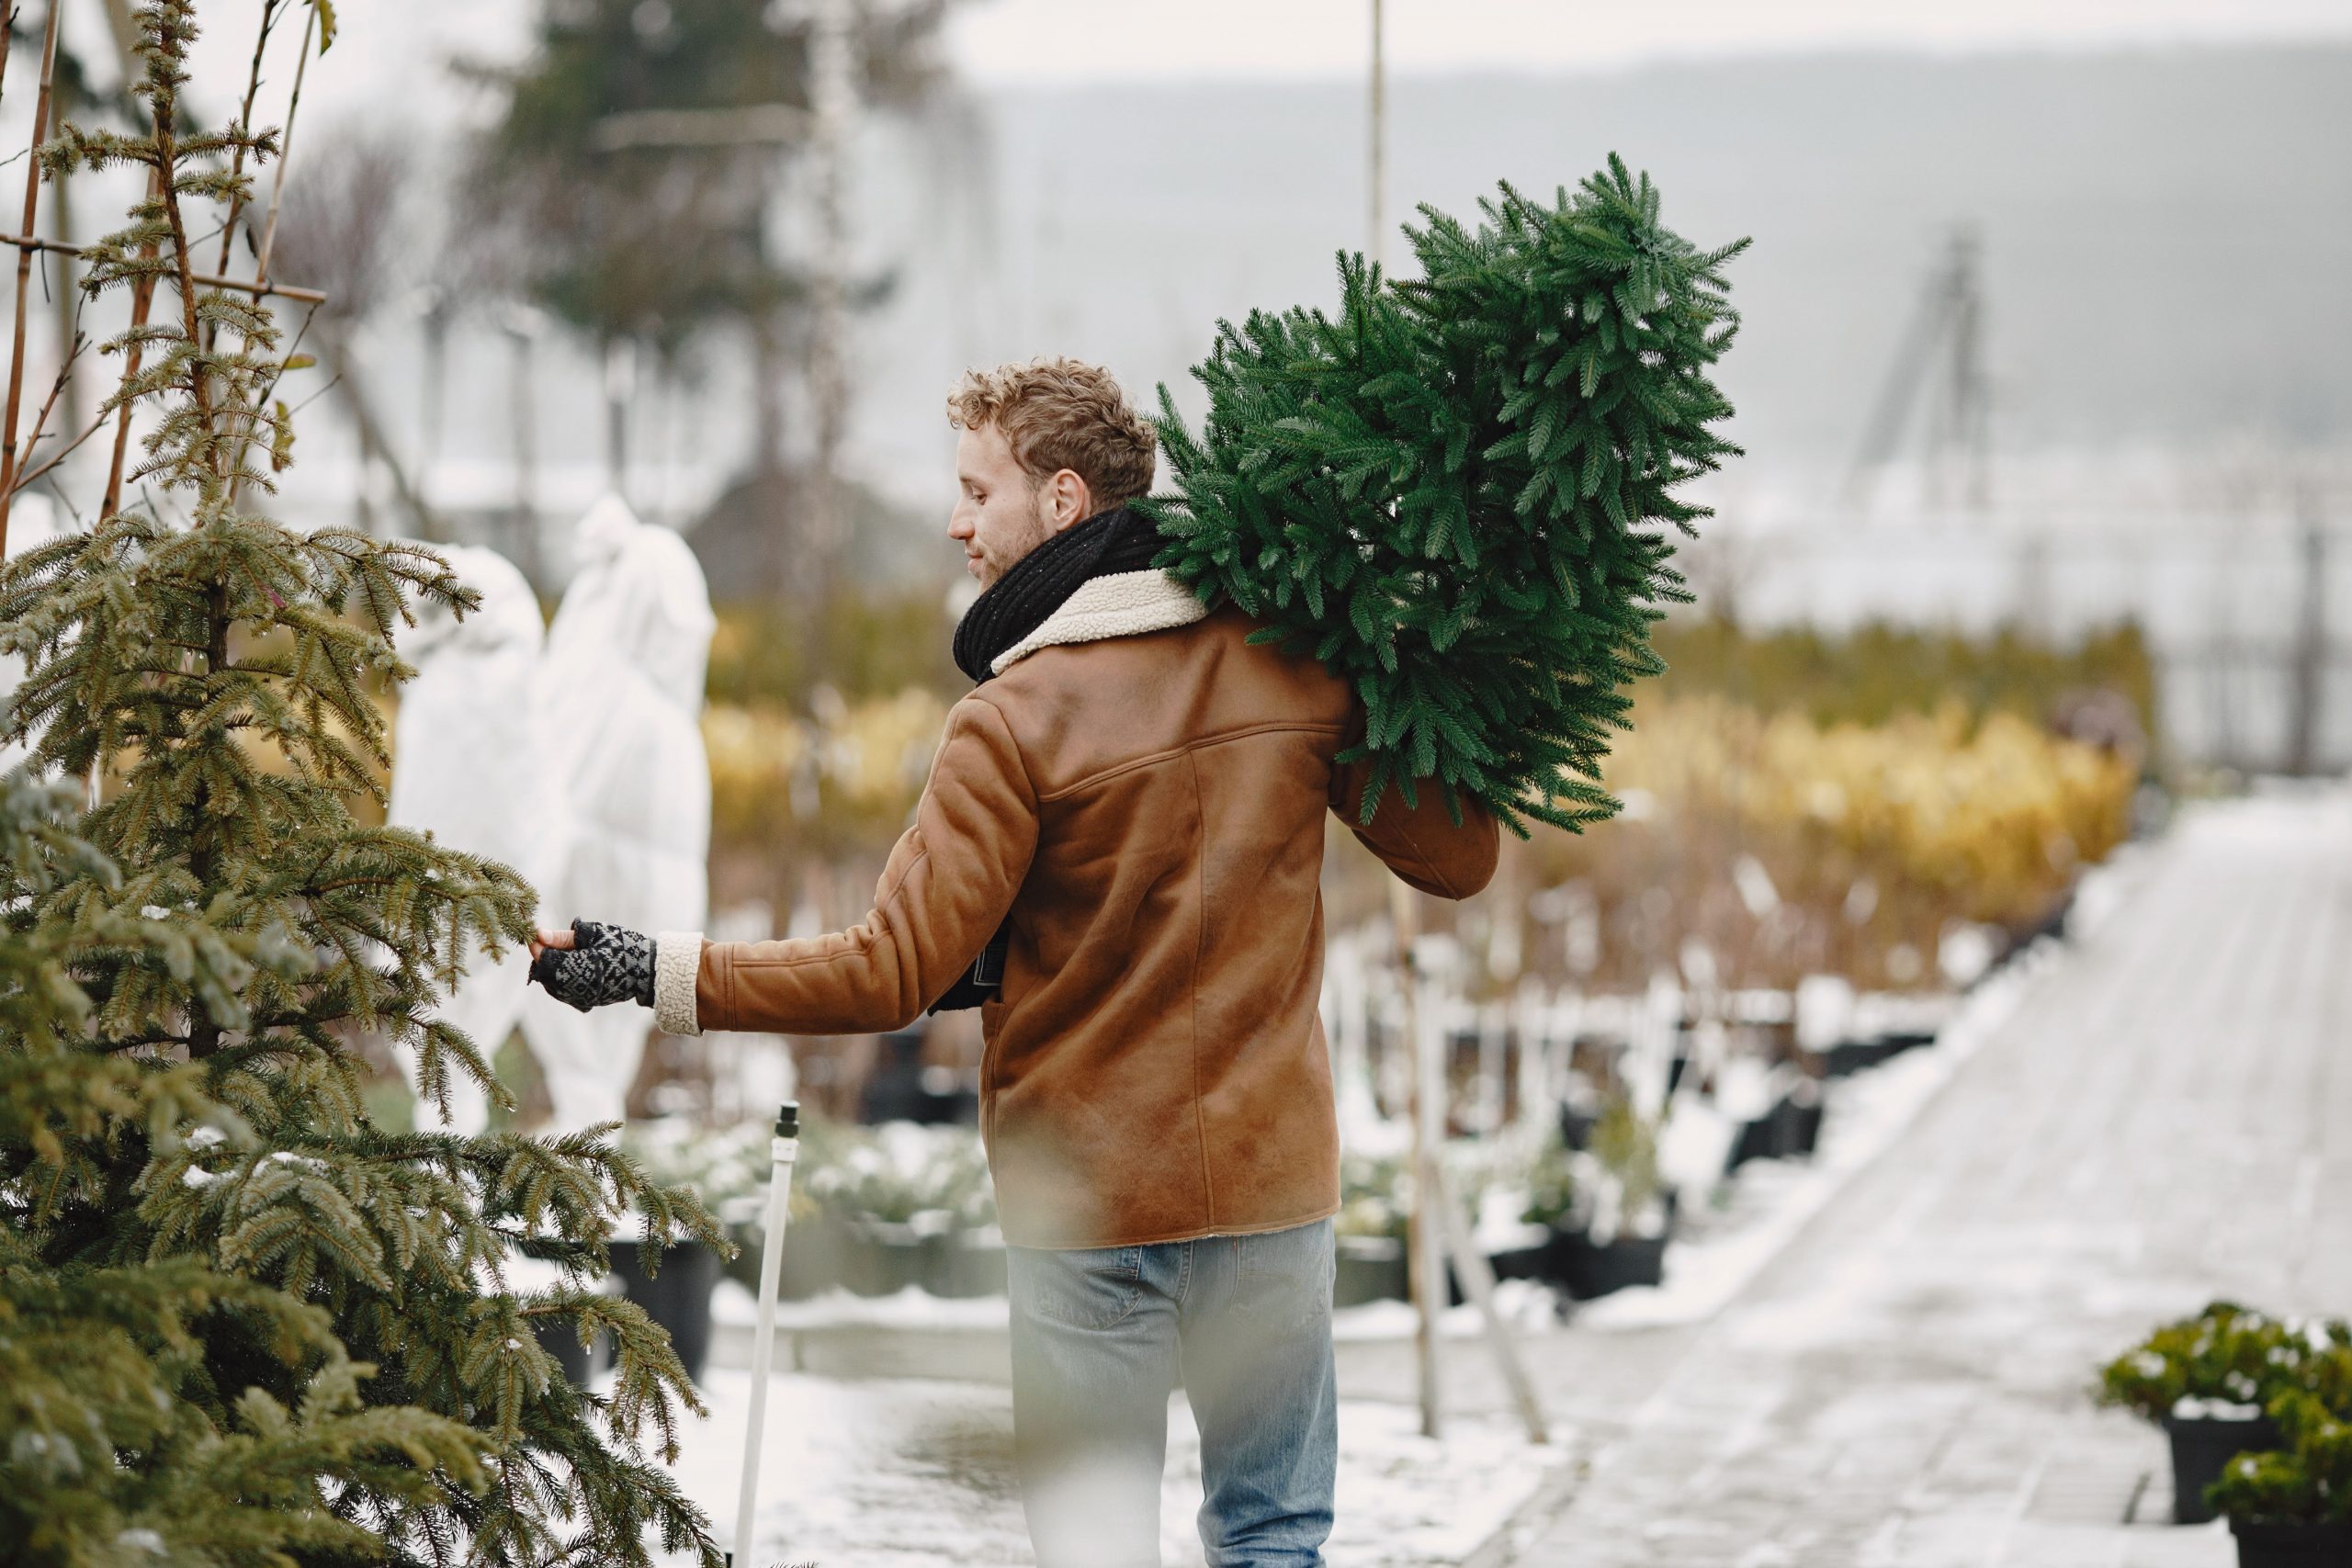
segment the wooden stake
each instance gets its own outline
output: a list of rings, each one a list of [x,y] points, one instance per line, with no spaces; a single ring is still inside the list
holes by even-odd
[[[26,350],[28,298],[33,249],[20,246],[17,271],[12,347],[5,418],[0,420],[0,556],[5,556],[7,528],[15,490],[14,479],[19,458],[17,441]],[[21,231],[28,236],[36,229],[40,179],[38,152],[46,136],[53,85],[57,36],[62,0],[48,0],[40,85],[28,152]]]
[[[1416,1349],[1422,1436],[1441,1437],[1439,1316],[1446,1283],[1433,1201],[1439,1190],[1433,1177],[1443,1127],[1442,1070],[1432,1086],[1430,1067],[1438,1061],[1426,1038],[1419,998],[1419,979],[1413,953],[1418,926],[1414,890],[1393,877],[1390,882],[1392,923],[1403,987],[1404,1033],[1413,1069],[1409,1111],[1412,1134],[1410,1152],[1414,1201],[1408,1213],[1408,1256],[1409,1292],[1416,1305]]]
[[[1480,1312],[1487,1342],[1533,1444],[1549,1442],[1545,1416],[1514,1342],[1494,1300],[1494,1280],[1488,1261],[1476,1247],[1473,1224],[1451,1192],[1441,1165],[1433,1169],[1434,1194],[1433,1215],[1442,1229],[1466,1297]]]
[[[239,134],[250,134],[252,117],[261,84],[264,61],[268,39],[273,29],[281,0],[263,0],[263,6],[250,67],[247,91],[243,99],[237,126]],[[222,228],[220,258],[215,271],[225,275],[230,269],[233,239],[244,204],[233,196]],[[242,173],[245,153],[243,145],[233,149],[230,173],[233,176]]]
[[[286,299],[292,301],[316,306],[325,304],[331,297],[319,289],[277,284],[262,279],[243,279],[212,275],[190,274],[191,282],[199,287]],[[86,249],[73,244],[25,234],[0,234],[0,246],[14,246],[26,253],[45,252],[78,258],[87,257]]]
[[[278,158],[258,257],[256,282],[266,280],[284,194],[292,132],[300,98],[302,85],[317,21],[317,13],[314,6],[307,19],[295,78],[292,85],[286,124],[280,138]]]
[[[131,412],[131,405],[127,400],[119,406],[107,484],[99,513],[100,520],[115,515],[120,503]],[[153,274],[142,274],[132,284],[131,333],[136,333],[149,320],[155,286]],[[143,357],[143,346],[135,337],[127,353],[122,386],[137,376]],[[152,198],[160,183],[160,174],[151,170],[149,192]],[[155,245],[142,246],[141,258],[152,258],[157,254]]]

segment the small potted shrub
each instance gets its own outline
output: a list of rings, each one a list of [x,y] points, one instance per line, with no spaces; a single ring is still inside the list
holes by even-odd
[[[958,1236],[965,1217],[980,1213],[989,1188],[985,1162],[973,1129],[896,1122],[884,1124],[846,1145],[840,1159],[811,1179],[810,1195],[839,1224],[842,1282],[856,1294],[877,1297],[942,1279],[940,1254],[969,1245]],[[968,1270],[955,1270],[959,1287],[968,1277]]]
[[[1335,1222],[1335,1306],[1349,1306],[1383,1299],[1407,1300],[1409,1288],[1406,1250],[1407,1219],[1400,1190],[1406,1176],[1402,1156],[1374,1156],[1349,1150],[1341,1158],[1342,1203]]]
[[[1527,1196],[1521,1218],[1529,1224],[1544,1225],[1549,1235],[1535,1276],[1565,1289],[1568,1281],[1573,1248],[1586,1238],[1589,1230],[1577,1173],[1577,1154],[1564,1134],[1544,1142],[1527,1170]]]
[[[2326,1376],[2304,1364],[2336,1343],[2332,1326],[2293,1326],[2228,1302],[2215,1302],[2195,1317],[2166,1325],[2101,1371],[2102,1401],[2128,1408],[2166,1431],[2172,1452],[2176,1522],[2188,1525],[2213,1518],[2205,1493],[2235,1454],[2278,1448],[2281,1437],[2265,1411],[2265,1401],[2307,1376]]]
[[[1671,1225],[1671,1208],[1659,1176],[1656,1133],[1622,1095],[1610,1103],[1594,1128],[1590,1157],[1597,1171],[1587,1234],[1568,1240],[1565,1283],[1577,1299],[1593,1298],[1632,1286],[1662,1284],[1664,1253]]]
[[[2205,1495],[2208,1506],[2227,1517],[2237,1543],[2239,1568],[2342,1568],[2352,1562],[2352,1422],[2313,1393],[2290,1388],[2271,1400],[2266,1413],[2282,1438],[2278,1450],[2240,1454],[2231,1459]]]

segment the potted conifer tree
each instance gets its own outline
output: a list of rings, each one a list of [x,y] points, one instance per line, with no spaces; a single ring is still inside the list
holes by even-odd
[[[1595,1127],[1590,1153],[1597,1175],[1588,1232],[1566,1241],[1566,1284],[1571,1294],[1579,1299],[1597,1297],[1633,1286],[1655,1286],[1663,1282],[1665,1252],[1672,1225],[1673,1207],[1658,1169],[1656,1133],[1622,1093],[1611,1100]]]

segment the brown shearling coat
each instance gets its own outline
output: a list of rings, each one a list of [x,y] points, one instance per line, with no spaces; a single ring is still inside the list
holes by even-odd
[[[1090,581],[952,710],[913,822],[891,853],[865,922],[822,938],[709,943],[695,933],[662,933],[657,946],[657,1012],[672,1032],[868,1032],[905,1026],[951,986],[1009,913],[1012,933],[1001,995],[982,1008],[981,1118],[1006,1240],[1033,1247],[1108,1247],[1285,1228],[1329,1216],[1339,1207],[1338,1140],[1329,1061],[1317,1011],[1324,946],[1319,881],[1328,810],[1355,825],[1366,768],[1333,762],[1363,723],[1354,694],[1316,661],[1245,641],[1254,624],[1230,606],[1208,615],[1175,580],[1147,570]],[[1455,827],[1431,786],[1409,811],[1393,792],[1361,839],[1412,886],[1454,899],[1480,890],[1497,863],[1497,825],[1474,805]]]

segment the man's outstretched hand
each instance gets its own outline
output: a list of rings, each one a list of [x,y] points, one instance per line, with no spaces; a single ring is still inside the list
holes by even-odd
[[[630,999],[649,1008],[653,1005],[654,943],[647,935],[615,925],[574,919],[569,931],[540,931],[528,945],[533,958],[528,976],[558,999],[582,1011]]]

